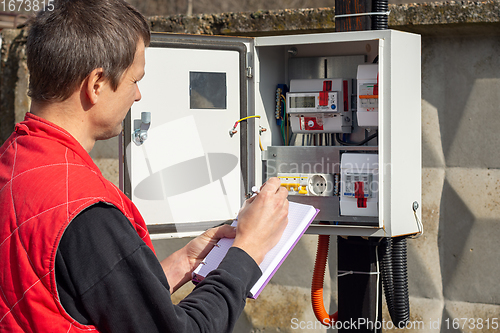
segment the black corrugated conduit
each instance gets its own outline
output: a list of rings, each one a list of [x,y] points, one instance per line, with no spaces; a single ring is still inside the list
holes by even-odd
[[[381,274],[386,301],[391,318],[395,326],[399,328],[404,328],[407,324],[409,320],[410,311],[408,285],[407,268],[407,241],[405,237],[398,237],[392,238],[388,237],[383,239],[379,251],[381,266]]]
[[[385,13],[381,15],[373,15],[372,18],[372,30],[383,30],[388,29],[388,15],[384,14],[388,12],[388,0],[373,0],[372,7],[373,5],[373,11],[376,12]]]

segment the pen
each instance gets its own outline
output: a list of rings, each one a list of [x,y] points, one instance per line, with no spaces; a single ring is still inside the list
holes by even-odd
[[[251,190],[252,190],[252,194],[250,198],[251,198],[255,197],[259,192],[260,194],[260,190],[257,186],[253,186]]]

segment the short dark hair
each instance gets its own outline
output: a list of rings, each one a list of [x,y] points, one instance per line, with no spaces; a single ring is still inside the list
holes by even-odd
[[[112,88],[116,90],[123,73],[132,65],[138,44],[142,40],[146,47],[150,43],[150,31],[149,26],[142,14],[123,0],[55,0],[53,8],[48,6],[35,17],[31,23],[27,41],[27,61],[30,77],[29,90],[28,95],[35,101],[62,101],[69,98],[91,72],[97,68],[103,68],[104,77],[108,79]]]

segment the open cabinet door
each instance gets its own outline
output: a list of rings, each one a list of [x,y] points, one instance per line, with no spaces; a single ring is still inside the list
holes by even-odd
[[[235,218],[242,204],[248,181],[247,171],[248,155],[246,150],[248,129],[246,121],[239,124],[236,135],[229,134],[236,121],[247,116],[246,45],[233,39],[213,41],[208,38],[179,35],[153,34],[151,44],[146,50],[146,75],[138,84],[143,98],[134,104],[125,121],[123,143],[122,189],[130,197],[144,217],[153,238],[195,236],[208,228]]]

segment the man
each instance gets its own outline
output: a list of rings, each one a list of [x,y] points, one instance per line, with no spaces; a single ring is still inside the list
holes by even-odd
[[[27,42],[28,67],[30,72],[29,93],[32,99],[30,112],[0,149],[0,304],[0,331],[5,332],[218,332],[230,332],[243,308],[248,291],[261,274],[258,265],[266,254],[278,241],[286,225],[288,208],[287,192],[274,177],[263,186],[259,195],[246,201],[239,214],[238,229],[226,226],[209,230],[161,262],[157,261],[144,221],[130,200],[102,176],[88,154],[97,141],[118,135],[121,131],[121,123],[132,104],[141,98],[137,83],[144,75],[144,52],[150,37],[148,25],[140,13],[121,0],[56,0],[54,9],[40,13],[32,23]],[[172,304],[170,294],[190,279],[191,273],[220,237],[235,237],[234,244],[219,267],[177,305]]]

